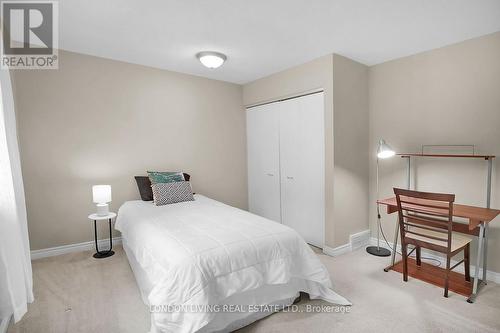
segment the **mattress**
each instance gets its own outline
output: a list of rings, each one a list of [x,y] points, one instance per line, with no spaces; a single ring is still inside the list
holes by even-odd
[[[207,310],[211,306],[230,304],[255,305],[274,304],[285,305],[291,303],[299,291],[308,292],[311,298],[320,298],[329,302],[344,305],[350,304],[345,298],[333,292],[329,274],[312,250],[295,231],[283,225],[224,204],[200,195],[195,195],[195,201],[156,207],[152,202],[133,201],[125,202],[119,210],[115,228],[121,232],[127,254],[145,301],[152,309],[152,332],[187,332],[227,330],[252,321],[267,313],[231,312]]]

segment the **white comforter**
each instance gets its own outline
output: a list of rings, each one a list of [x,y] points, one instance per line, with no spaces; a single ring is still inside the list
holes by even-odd
[[[119,210],[115,228],[121,232],[128,246],[151,281],[153,288],[148,297],[151,306],[173,305],[192,306],[222,304],[224,299],[232,295],[257,288],[267,284],[284,284],[293,279],[301,280],[302,291],[310,293],[311,298],[320,298],[335,304],[350,305],[348,301],[331,290],[331,283],[328,272],[311,249],[295,231],[288,227],[200,195],[195,195],[195,201],[156,207],[152,202],[132,201],[124,203]],[[168,332],[195,332],[210,322],[215,314],[208,312],[195,312],[190,311],[177,313],[154,313],[152,317],[157,330]]]

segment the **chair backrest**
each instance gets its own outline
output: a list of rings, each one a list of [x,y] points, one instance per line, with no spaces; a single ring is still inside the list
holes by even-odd
[[[421,245],[427,248],[443,252],[451,252],[451,244],[453,221],[453,203],[455,200],[455,194],[447,194],[423,192],[394,188],[397,201],[402,240],[405,241],[405,237],[408,235],[414,245]]]

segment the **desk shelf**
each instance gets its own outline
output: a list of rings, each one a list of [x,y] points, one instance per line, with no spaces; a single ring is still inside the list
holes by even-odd
[[[423,157],[444,158],[475,158],[488,160],[496,157],[493,155],[483,155],[461,154],[432,154],[412,153],[399,153],[396,155],[403,157]]]
[[[416,261],[412,258],[408,258],[408,275],[414,278],[442,288],[444,287],[446,270],[440,267],[426,263],[423,260],[420,267],[416,265]],[[471,297],[473,286],[472,282],[465,281],[465,276],[462,274],[451,270],[449,277],[449,291],[459,294],[466,297]],[[391,270],[398,272],[402,274],[403,270],[403,262],[399,260],[395,265],[391,267]]]

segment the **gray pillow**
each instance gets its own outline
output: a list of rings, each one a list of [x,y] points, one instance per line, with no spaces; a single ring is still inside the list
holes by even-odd
[[[152,184],[151,188],[152,188],[154,203],[158,206],[170,204],[187,201],[194,201],[191,185],[188,181],[178,181],[180,182],[160,183]]]

